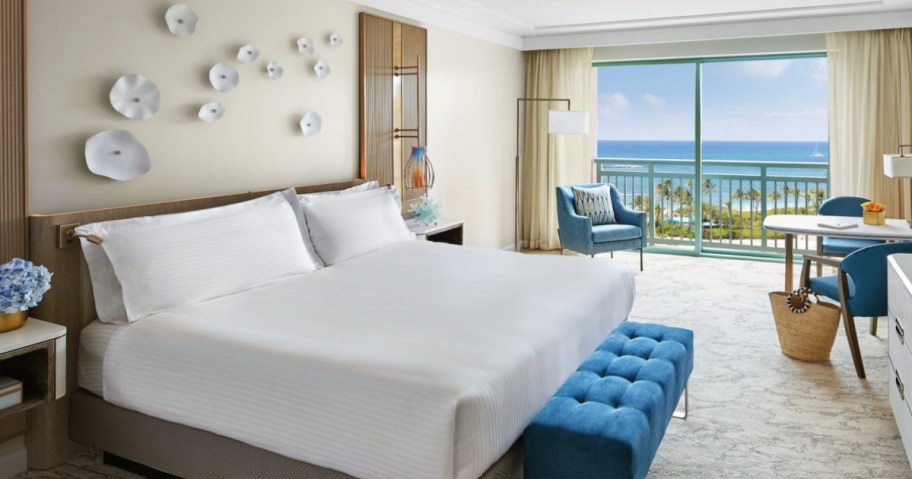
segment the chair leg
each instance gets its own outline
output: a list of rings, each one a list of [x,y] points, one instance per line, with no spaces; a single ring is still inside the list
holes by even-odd
[[[842,308],[842,312],[844,327],[849,345],[850,350],[856,371],[858,377],[863,379],[866,377],[858,341],[854,318],[847,305],[846,299],[848,295],[848,289],[847,274],[840,269],[838,284],[839,288],[840,304]]]
[[[610,258],[613,259],[613,252],[614,251],[610,252]]]
[[[594,258],[595,254],[591,254],[590,257],[593,258]]]
[[[816,254],[819,256],[823,256],[823,246],[822,244],[823,240],[823,236],[818,236],[817,239]],[[823,274],[823,264],[817,261],[816,268],[817,277],[821,277]]]
[[[640,251],[640,270],[642,273],[643,269],[643,250],[642,248],[638,251]]]
[[[560,250],[560,255],[563,255],[564,254],[564,250],[562,247]]]
[[[878,318],[877,316],[870,318],[870,334],[874,336],[877,334]]]

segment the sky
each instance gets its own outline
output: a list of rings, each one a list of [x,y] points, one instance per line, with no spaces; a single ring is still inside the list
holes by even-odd
[[[827,70],[825,58],[712,62],[703,64],[703,106],[702,137],[709,141],[827,141]],[[693,140],[695,125],[695,65],[691,63],[600,67],[598,74],[598,132],[600,140]]]

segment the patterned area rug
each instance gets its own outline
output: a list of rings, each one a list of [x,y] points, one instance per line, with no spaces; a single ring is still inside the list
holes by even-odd
[[[888,401],[887,320],[881,318],[877,337],[869,334],[868,318],[857,320],[857,329],[868,380],[857,379],[842,327],[828,363],[812,364],[793,360],[781,354],[767,294],[784,288],[783,264],[664,255],[647,255],[645,272],[637,273],[637,298],[630,320],[686,327],[695,331],[695,368],[689,383],[689,417],[685,420],[672,419],[649,474],[650,479],[705,478],[912,478],[911,472]],[[627,253],[615,256],[633,267],[638,266],[636,255]]]
[[[825,479],[912,478],[912,474],[887,400],[888,372],[886,320],[881,320],[877,337],[869,335],[867,319],[858,321],[858,332],[868,380],[857,379],[844,335],[841,329],[829,363],[807,364],[781,355],[766,293],[783,288],[783,264],[647,254],[645,271],[637,274],[638,297],[630,320],[686,327],[695,331],[695,370],[691,378],[689,416],[686,420],[672,419],[649,475],[649,479],[734,478],[808,478]],[[125,478],[138,477],[101,464],[99,454],[92,452],[51,471],[35,471],[16,476],[22,478]],[[638,270],[638,254],[621,252],[614,257]],[[594,261],[611,261],[606,254]]]

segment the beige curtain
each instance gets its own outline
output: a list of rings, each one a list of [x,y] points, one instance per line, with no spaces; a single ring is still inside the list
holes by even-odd
[[[831,33],[827,35],[829,90],[829,129],[832,196],[839,195],[862,196],[886,204],[888,217],[906,218],[909,213],[904,194],[907,190],[908,180],[891,179],[883,175],[883,153],[898,153],[898,144],[909,144],[912,136],[912,28],[861,32]]]
[[[524,138],[522,152],[522,243],[524,248],[550,250],[560,248],[557,232],[556,195],[555,189],[559,184],[584,183],[591,181],[592,143],[588,135],[548,135],[547,113],[549,109],[566,109],[566,102],[525,102]],[[590,91],[592,72],[592,48],[527,52],[525,58],[525,98],[570,98],[572,110],[591,110]],[[590,111],[590,118],[596,113]]]

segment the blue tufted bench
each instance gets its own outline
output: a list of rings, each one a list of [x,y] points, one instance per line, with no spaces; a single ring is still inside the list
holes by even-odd
[[[525,453],[524,466],[526,479],[640,479],[645,477],[693,369],[693,333],[689,330],[658,325],[627,322],[620,325],[583,363],[541,410],[524,432]]]

